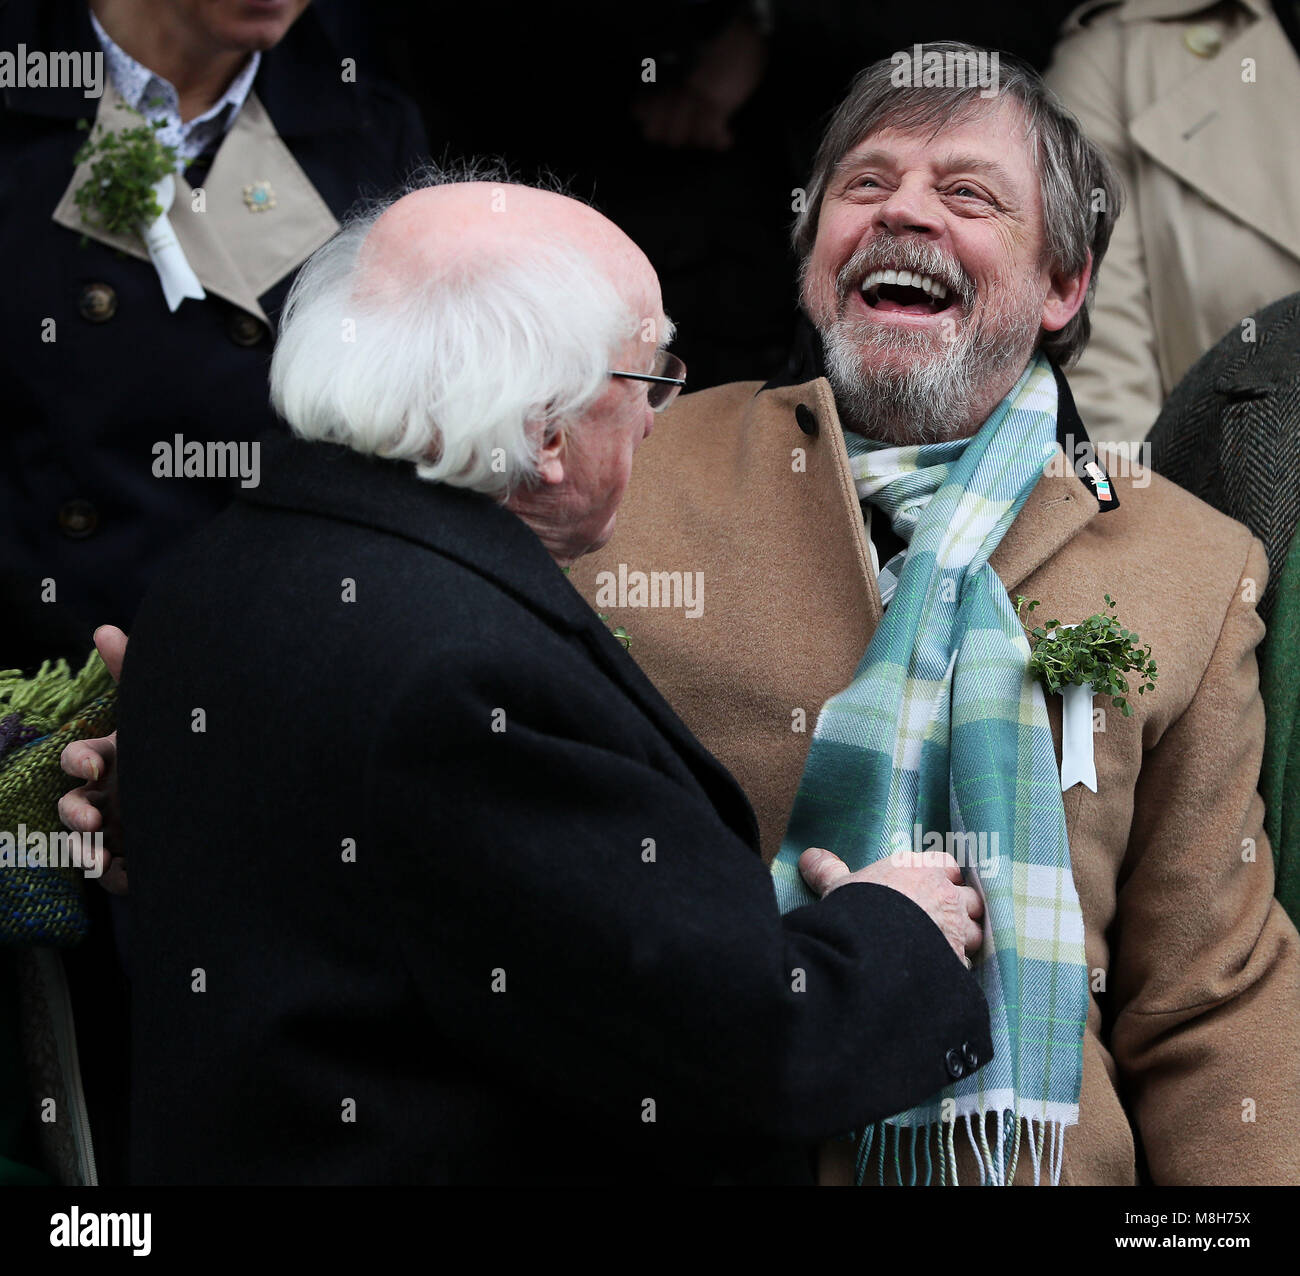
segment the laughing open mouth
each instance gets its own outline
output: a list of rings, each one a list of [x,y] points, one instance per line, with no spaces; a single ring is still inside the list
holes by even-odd
[[[919,315],[934,315],[948,310],[954,303],[955,299],[944,284],[930,276],[904,270],[878,270],[868,274],[859,288],[868,308],[885,313],[898,312]]]

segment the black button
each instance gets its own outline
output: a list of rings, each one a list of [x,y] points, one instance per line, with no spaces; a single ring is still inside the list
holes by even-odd
[[[963,1043],[961,1052],[966,1068],[972,1071],[979,1067],[981,1061],[977,1050],[971,1042]]]
[[[816,437],[818,433],[818,424],[814,414],[805,404],[798,404],[795,409],[796,422],[803,433],[809,436]]]
[[[945,1062],[948,1073],[954,1079],[959,1079],[965,1074],[966,1068],[961,1052],[953,1048],[946,1055]]]
[[[228,335],[235,344],[245,347],[251,347],[259,344],[266,332],[265,325],[254,316],[241,310],[233,310],[228,318],[227,329]]]
[[[117,299],[115,291],[111,286],[101,282],[87,284],[83,289],[78,300],[78,308],[82,317],[91,323],[103,323],[112,318],[117,308]]]
[[[58,513],[58,522],[60,530],[70,538],[77,539],[89,536],[96,530],[98,523],[98,511],[90,502],[83,499],[72,499],[60,506]]]

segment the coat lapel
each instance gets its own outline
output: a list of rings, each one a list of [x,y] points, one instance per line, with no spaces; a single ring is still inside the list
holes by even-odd
[[[805,384],[765,388],[755,399],[742,442],[736,496],[742,506],[756,511],[760,521],[776,527],[797,527],[797,536],[814,540],[824,561],[853,566],[854,587],[840,597],[840,612],[825,619],[861,632],[873,632],[883,613],[864,522],[831,387],[821,376]],[[809,483],[790,483],[793,444],[802,452]],[[790,422],[802,422],[796,430],[789,429]]]
[[[1010,592],[1079,533],[1098,512],[1098,504],[1082,481],[1073,472],[1058,444],[1057,453],[988,562]]]
[[[1265,12],[1193,73],[1135,117],[1130,126],[1133,139],[1150,156],[1212,202],[1300,260],[1300,152],[1296,144],[1297,131],[1285,123],[1300,98],[1300,63],[1275,16]],[[1254,148],[1240,144],[1242,138],[1268,136],[1279,153],[1266,173],[1258,164]],[[1253,60],[1255,81],[1243,81],[1243,59]]]
[[[196,211],[193,190],[181,174],[176,175],[176,197],[168,216],[182,248],[205,290],[237,305],[270,325],[258,299],[336,232],[338,223],[278,135],[256,94],[252,93],[224,138],[204,184],[204,209]],[[149,260],[140,237],[111,234],[83,221],[73,195],[89,175],[89,164],[78,165],[52,217],[55,222],[137,258]],[[110,81],[101,97],[96,123],[117,133],[140,122],[134,113],[117,109],[122,100]],[[276,204],[270,211],[253,211],[244,201],[245,188],[259,182],[269,182]]]

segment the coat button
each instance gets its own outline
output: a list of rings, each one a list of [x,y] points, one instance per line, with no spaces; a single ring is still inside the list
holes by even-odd
[[[77,539],[89,536],[96,530],[98,523],[98,512],[94,505],[83,499],[73,499],[61,504],[58,513],[58,524],[61,531],[70,538]]]
[[[812,437],[816,437],[818,433],[818,424],[814,414],[805,404],[799,404],[795,409],[796,422],[803,433]]]
[[[227,331],[230,338],[235,344],[245,347],[253,347],[261,342],[266,331],[265,326],[255,316],[240,310],[233,310],[228,320]]]
[[[82,290],[78,302],[78,308],[82,317],[91,323],[102,323],[112,318],[116,311],[117,305],[116,293],[112,287],[102,282],[87,284]]]
[[[948,1050],[945,1060],[946,1069],[953,1079],[959,1079],[965,1074],[966,1068],[961,1052],[956,1049]]]
[[[1184,33],[1184,41],[1189,50],[1199,57],[1208,58],[1215,56],[1222,46],[1222,36],[1214,26],[1197,24],[1187,27]]]
[[[962,1044],[961,1054],[967,1070],[974,1071],[981,1063],[978,1051],[972,1043],[968,1042]]]

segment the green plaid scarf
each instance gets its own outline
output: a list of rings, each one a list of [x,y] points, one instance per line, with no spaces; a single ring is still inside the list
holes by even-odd
[[[1059,776],[1043,691],[1027,671],[1029,647],[1010,598],[987,560],[1030,495],[1055,444],[1057,391],[1051,367],[1038,355],[974,438],[918,447],[889,448],[862,442],[852,463],[860,495],[889,516],[908,547],[892,598],[850,685],[823,705],[783,845],[772,869],[782,912],[813,901],[796,865],[807,846],[825,846],[855,871],[896,851],[943,849],[955,854],[986,904],[985,937],[973,967],[990,1007],[994,1057],[983,1068],[944,1088],[930,1100],[859,1134],[858,1182],[864,1181],[874,1149],[883,1183],[887,1159],[901,1182],[932,1181],[930,1141],[937,1138],[939,1181],[956,1180],[955,1125],[963,1120],[985,1184],[1007,1184],[1014,1175],[1024,1130],[1038,1179],[1044,1158],[1050,1181],[1059,1182],[1064,1128],[1077,1123],[1088,992],[1081,914],[1072,879]]]

